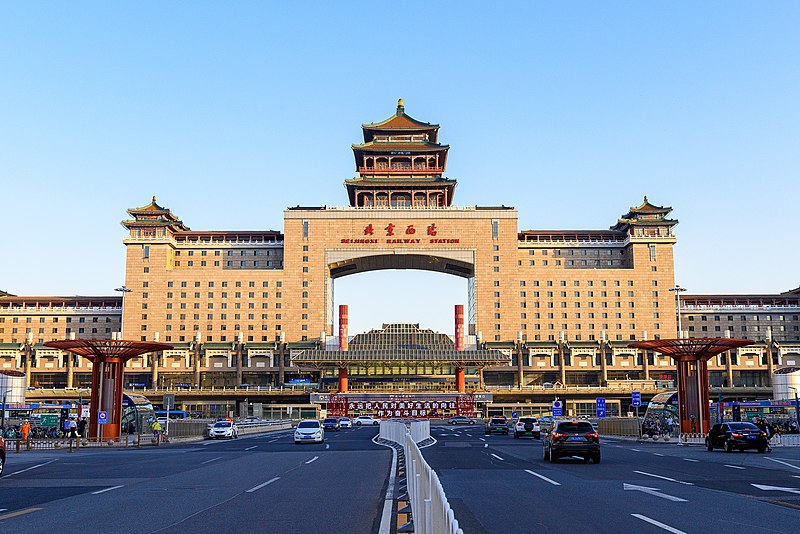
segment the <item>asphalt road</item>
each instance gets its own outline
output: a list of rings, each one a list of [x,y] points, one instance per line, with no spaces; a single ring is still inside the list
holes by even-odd
[[[555,464],[543,460],[541,441],[501,435],[484,436],[482,426],[432,427],[432,434],[437,443],[422,450],[425,458],[438,474],[461,527],[467,534],[522,532],[688,532],[708,532],[724,530],[753,533],[795,533],[800,531],[800,448],[786,448],[763,454],[750,451],[743,453],[708,452],[701,447],[602,440],[602,461],[599,465],[583,463],[581,459],[564,459]]]
[[[392,457],[391,450],[370,441],[377,433],[377,428],[355,428],[326,433],[326,443],[293,445],[291,431],[255,435],[228,441],[208,441],[137,450],[86,450],[78,452],[35,452],[10,455],[0,485],[0,532],[42,532],[52,528],[60,532],[168,533],[189,532],[269,532],[273,533],[378,532]]]

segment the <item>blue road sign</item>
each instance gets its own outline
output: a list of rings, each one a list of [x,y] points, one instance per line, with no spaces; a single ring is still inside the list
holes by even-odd
[[[641,393],[638,391],[633,391],[632,394],[632,406],[636,407],[641,406]]]
[[[105,411],[99,411],[98,414],[98,424],[108,424],[107,416],[107,412]]]
[[[554,417],[558,417],[563,416],[563,406],[561,401],[557,400],[552,403],[552,414]]]
[[[512,414],[512,418],[517,418],[517,414],[518,415],[516,411],[513,411]]]
[[[606,417],[606,398],[596,398],[596,415],[598,418],[602,418]]]

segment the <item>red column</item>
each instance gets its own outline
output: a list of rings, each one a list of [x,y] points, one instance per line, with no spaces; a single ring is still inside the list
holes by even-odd
[[[456,388],[459,393],[465,393],[466,389],[465,388],[465,369],[462,367],[457,367],[455,371],[456,384]]]
[[[344,304],[339,306],[339,346],[341,351],[348,351],[348,305]]]
[[[338,393],[348,393],[348,371],[347,367],[340,367],[338,370]]]
[[[97,421],[97,415],[101,405],[99,396],[100,390],[100,385],[102,378],[100,371],[102,366],[98,358],[92,359],[92,382],[90,402],[89,432],[88,437],[93,438],[97,437],[98,426]]]
[[[458,351],[464,351],[464,306],[458,303],[455,307],[455,349]]]

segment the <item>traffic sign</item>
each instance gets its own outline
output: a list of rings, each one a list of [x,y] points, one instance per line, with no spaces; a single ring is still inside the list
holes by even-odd
[[[637,391],[633,391],[632,394],[632,401],[631,405],[636,407],[641,406],[641,392]]]
[[[106,411],[99,411],[98,414],[98,424],[108,424],[107,413]]]
[[[606,418],[606,398],[596,398],[596,417],[601,418]]]
[[[562,401],[558,400],[552,402],[552,414],[554,417],[558,417],[563,416],[563,406]]]
[[[516,411],[512,411],[512,418],[517,418],[518,413]]]
[[[43,414],[40,418],[40,426],[47,427],[57,427],[58,425],[59,416],[56,414]]]
[[[163,410],[174,410],[175,406],[175,394],[164,394],[163,399]]]

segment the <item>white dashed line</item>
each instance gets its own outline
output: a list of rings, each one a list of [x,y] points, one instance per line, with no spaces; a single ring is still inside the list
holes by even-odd
[[[280,479],[280,477],[274,477],[268,481],[258,485],[250,489],[246,490],[247,493],[252,493],[276,481]]]
[[[110,491],[123,487],[123,485],[118,485],[111,487],[107,488],[93,492],[91,492],[92,495],[96,495]]]
[[[551,484],[556,486],[560,486],[560,483],[557,482],[545,476],[535,472],[531,470],[526,470],[524,471],[539,478]]]
[[[505,461],[503,460],[505,459],[493,453],[490,453],[490,455],[497,459],[501,461]]]
[[[484,446],[484,448],[488,448],[488,443],[485,443]]]
[[[44,466],[56,461],[57,460],[51,460],[51,461],[36,465],[15,472],[8,475],[9,476],[13,476],[24,472]]]
[[[315,461],[320,457],[316,456],[309,460],[304,462],[305,464],[309,464]]]
[[[732,468],[737,469],[744,470],[745,468],[740,466],[736,466],[727,464],[724,464],[724,467]]]
[[[655,520],[643,515],[639,514],[630,514],[635,517],[674,534],[686,534],[685,532]]]
[[[633,448],[629,449],[636,452],[642,452],[638,449]]]
[[[7,510],[8,509],[2,508],[4,509],[0,509],[0,512],[3,512]]]
[[[635,473],[660,479],[664,480],[678,483],[686,485],[694,485],[693,483],[682,481],[667,477],[655,474],[639,471],[634,471]]]
[[[274,439],[273,439],[268,442],[268,443],[272,443],[277,441],[280,439],[278,438]]]
[[[330,446],[329,444],[326,444],[325,447],[326,450],[328,450]]]
[[[254,446],[249,447],[244,450],[247,451],[248,451],[253,449],[257,447],[258,447],[258,445],[254,445]]]
[[[485,438],[478,438],[482,441],[486,441]]]
[[[683,458],[684,461],[693,462],[699,462],[699,460],[695,459],[687,458]]]
[[[223,458],[224,457],[218,457],[214,458],[201,462],[201,465],[204,464],[210,463]]]
[[[653,453],[655,456],[664,457],[664,455],[659,453]]]
[[[779,463],[792,468],[800,470],[800,467],[793,465],[789,463],[778,460],[772,458],[764,457],[766,459],[774,462]]]

